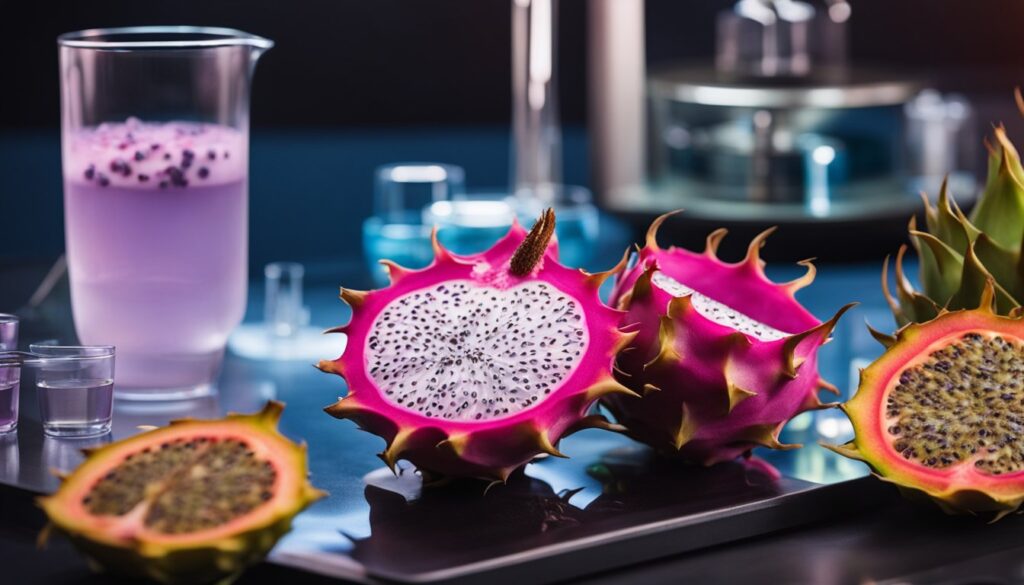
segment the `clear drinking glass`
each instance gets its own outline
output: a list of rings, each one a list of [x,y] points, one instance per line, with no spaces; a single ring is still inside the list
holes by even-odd
[[[110,431],[113,405],[115,351],[113,346],[65,346],[41,344],[32,344],[29,350],[39,358],[36,376],[37,396],[43,430],[46,435],[57,437],[86,437],[104,434]]]
[[[16,430],[17,426],[19,410],[19,400],[20,366],[14,364],[7,366],[0,366],[0,434]],[[0,352],[8,350],[17,350],[17,345],[19,320],[16,316],[7,314],[0,314]]]
[[[434,258],[430,238],[433,225],[423,224],[424,210],[437,203],[448,201],[464,192],[464,172],[461,167],[437,163],[395,163],[378,167],[375,172],[374,215],[363,222],[364,253],[375,283],[380,287],[388,284],[386,273],[377,263],[382,259],[389,259],[407,268],[423,268]]]
[[[304,265],[294,262],[275,262],[266,265],[264,269],[265,281],[265,300],[264,304],[265,322],[269,335],[277,339],[293,339],[309,321],[309,311],[303,304],[303,289]]]
[[[505,192],[484,192],[459,195],[450,200],[436,202],[427,207],[423,213],[423,224],[427,226],[437,226],[439,242],[453,253],[465,255],[479,253],[487,249],[506,234],[516,216],[514,202]]]
[[[247,261],[249,100],[253,70],[259,56],[274,44],[269,40],[232,29],[191,27],[132,27],[72,32],[59,37],[66,244],[75,327],[82,343],[118,346],[118,397],[161,400],[207,394],[221,362],[228,334],[242,319],[246,301]]]

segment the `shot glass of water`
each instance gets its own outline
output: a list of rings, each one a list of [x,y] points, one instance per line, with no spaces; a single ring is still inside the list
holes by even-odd
[[[41,344],[32,344],[29,350],[39,358],[36,380],[41,421],[45,435],[56,437],[86,437],[102,435],[110,431],[113,405],[114,356],[114,346],[68,346]]]
[[[0,366],[0,434],[11,432],[17,429],[19,406],[20,365],[13,364],[5,366]],[[0,352],[16,350],[17,344],[19,322],[17,316],[6,314],[0,314]]]

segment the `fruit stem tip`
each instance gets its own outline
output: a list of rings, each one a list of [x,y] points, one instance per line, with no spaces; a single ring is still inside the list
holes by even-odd
[[[510,262],[510,273],[516,276],[523,277],[529,275],[535,268],[543,256],[555,230],[555,215],[552,208],[548,208],[541,215],[530,231],[514,253]]]

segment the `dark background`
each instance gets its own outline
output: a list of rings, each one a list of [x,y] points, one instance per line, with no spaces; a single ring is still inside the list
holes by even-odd
[[[218,25],[238,28],[274,39],[278,44],[259,64],[253,107],[253,125],[322,127],[507,124],[510,111],[510,0],[191,0],[1,1],[0,35],[8,52],[4,61],[5,104],[0,110],[0,127],[57,127],[59,120],[55,37],[62,32],[95,27],[152,24]],[[1021,32],[1024,28],[1024,0],[852,0],[851,53],[855,61],[945,74],[952,68],[982,69],[1024,66]],[[647,0],[648,56],[652,65],[672,60],[712,57],[714,46],[714,15],[732,0]],[[585,121],[586,0],[561,1],[560,35],[563,117],[568,124]],[[1008,91],[1017,80],[1003,78],[1003,91]],[[982,80],[996,86],[999,79]]]
[[[0,262],[47,262],[63,253],[56,36],[63,32],[94,27],[158,24],[216,25],[240,28],[277,41],[256,69],[252,113],[250,264],[254,274],[268,261],[287,259],[320,266],[326,280],[362,262],[360,221],[371,213],[372,173],[376,165],[403,160],[436,161],[463,165],[470,190],[507,188],[509,176],[510,68],[510,0],[192,0],[24,1],[0,0],[0,34],[7,52],[2,61],[0,123]],[[992,121],[1007,121],[1013,137],[1024,137],[1024,122],[1015,111],[1010,91],[1024,79],[1024,0],[854,0],[850,32],[851,56],[857,64],[884,66],[931,80],[937,88],[967,92],[976,108],[980,136]],[[587,185],[590,174],[586,120],[586,0],[562,0],[560,19],[560,73],[566,183]],[[732,0],[647,0],[647,52],[651,68],[678,60],[710,60],[714,47],[714,15]],[[851,258],[880,260],[882,253],[850,254],[851,247],[789,228],[797,237],[797,246],[769,248],[768,259],[789,261],[814,256],[825,262]],[[895,249],[904,236],[902,217],[891,240],[879,237],[877,225],[856,229],[857,242],[875,241],[879,250]],[[589,268],[606,268],[603,258]]]

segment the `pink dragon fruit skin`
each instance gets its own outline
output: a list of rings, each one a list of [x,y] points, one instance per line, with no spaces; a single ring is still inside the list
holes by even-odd
[[[557,248],[549,233],[537,245],[532,271],[520,277],[510,266],[520,248],[534,236],[515,223],[507,235],[486,252],[471,256],[457,256],[443,249],[434,237],[435,259],[422,270],[408,270],[386,261],[392,285],[384,289],[362,293],[342,288],[341,296],[353,309],[352,319],[347,325],[332,330],[348,334],[348,342],[342,357],[320,362],[319,369],[345,377],[350,393],[325,410],[334,417],[353,420],[364,430],[382,437],[388,445],[380,456],[392,469],[399,458],[408,460],[429,476],[470,477],[503,481],[516,469],[542,453],[561,456],[556,447],[563,436],[584,428],[609,426],[602,416],[587,414],[593,402],[615,392],[632,393],[613,378],[612,367],[616,355],[634,337],[618,328],[623,313],[602,303],[597,289],[613,272],[589,274],[557,263]],[[413,407],[401,406],[386,395],[368,365],[370,348],[380,340],[372,333],[379,316],[388,308],[413,295],[444,283],[462,283],[470,289],[484,289],[488,295],[517,294],[525,283],[543,282],[557,290],[550,311],[559,309],[559,294],[572,299],[581,310],[585,328],[586,348],[558,384],[532,406],[499,417],[464,420],[452,415],[445,404],[430,416]],[[536,343],[543,338],[543,326],[538,323],[538,331],[524,330],[524,336],[500,343]],[[408,331],[387,330],[388,339],[399,339]],[[415,352],[430,344],[412,344],[402,351]],[[499,309],[500,305],[473,304],[478,310]],[[426,329],[442,326],[426,319],[419,324]],[[454,332],[431,330],[427,332],[434,337]],[[550,214],[550,232],[554,225],[554,215]],[[481,395],[491,391],[482,387]]]
[[[623,321],[639,333],[617,362],[620,381],[643,397],[625,400],[611,395],[602,400],[630,436],[666,454],[706,465],[746,455],[755,445],[785,450],[798,445],[782,445],[777,438],[783,425],[800,412],[826,407],[818,398],[818,389],[837,390],[820,378],[817,369],[817,350],[827,339],[846,306],[822,324],[793,298],[797,291],[813,282],[816,269],[806,260],[807,274],[789,283],[775,284],[765,276],[759,250],[772,230],[764,231],[751,242],[745,260],[728,264],[717,257],[717,246],[726,233],[723,228],[710,234],[703,254],[676,248],[660,249],[655,234],[670,213],[653,222],[636,266],[618,275],[611,303],[628,312]],[[672,295],[664,276],[684,285],[692,294]],[[714,321],[708,314],[720,315]]]

